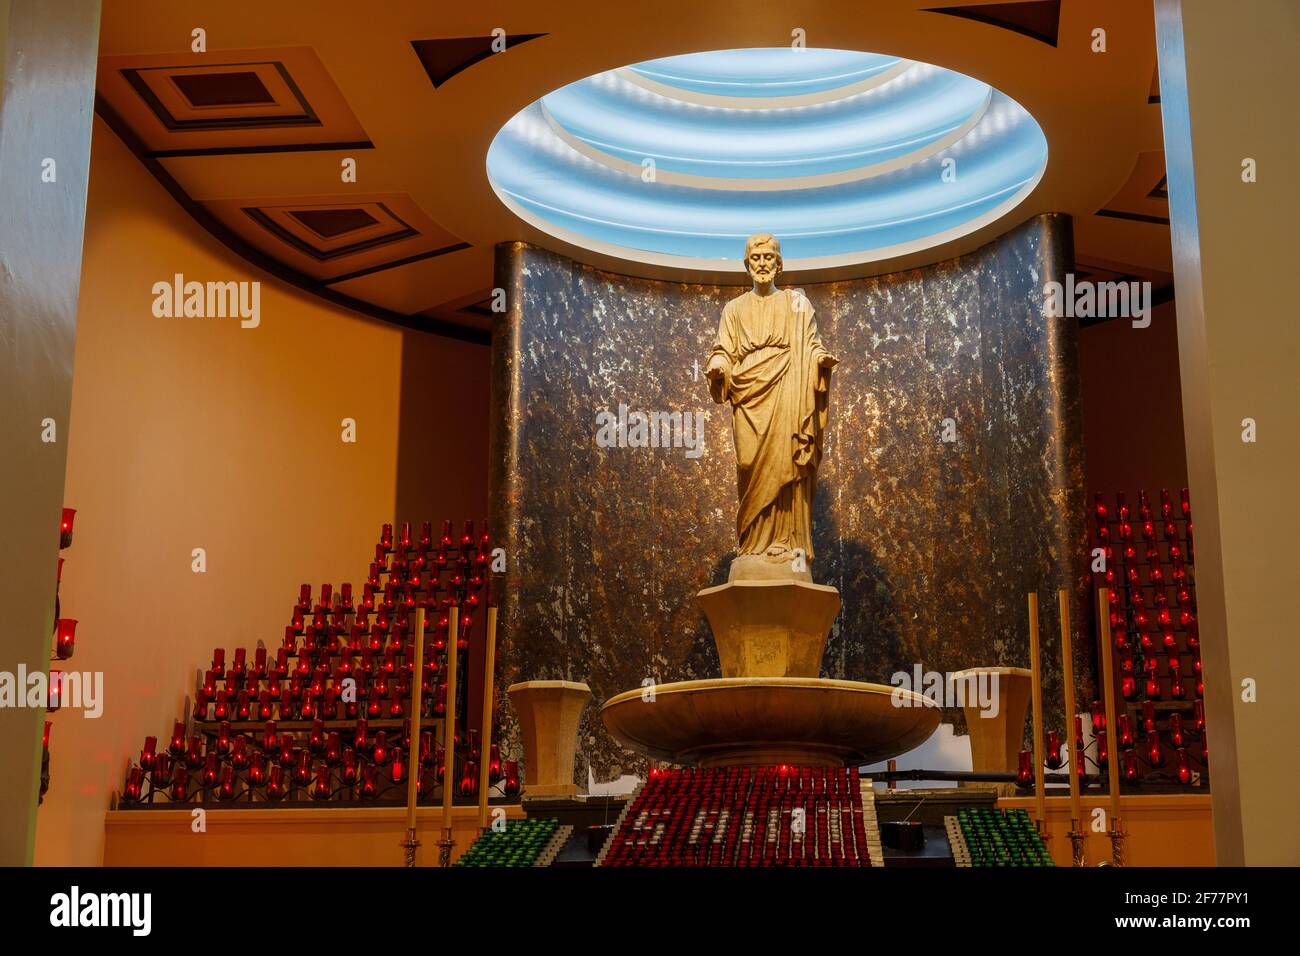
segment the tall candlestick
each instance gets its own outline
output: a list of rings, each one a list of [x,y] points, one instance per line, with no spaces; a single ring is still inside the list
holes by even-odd
[[[1058,589],[1058,600],[1062,646],[1062,667],[1067,727],[1073,727],[1075,723],[1076,709],[1071,641],[1068,593],[1066,589]],[[1074,866],[1084,866],[1081,798],[1079,786],[1079,771],[1085,756],[1076,742],[1070,753],[1070,779],[1071,836]]]
[[[448,613],[447,686],[447,696],[444,721],[444,759],[442,820],[443,838],[440,848],[440,865],[450,866],[452,845],[452,807],[454,790],[456,702],[457,689],[459,608],[453,604]]]
[[[1045,812],[1044,752],[1044,731],[1042,713],[1042,696],[1039,627],[1039,613],[1038,596],[1036,592],[1029,592],[1028,597],[1029,629],[1031,660],[1031,688],[1034,756],[1035,768],[1035,798],[1036,824],[1041,836],[1047,837],[1047,826]]]
[[[487,611],[487,627],[484,665],[483,702],[481,730],[481,746],[485,752],[480,759],[479,802],[478,826],[482,832],[487,826],[490,761],[486,756],[491,750],[494,683],[494,665],[497,611],[497,607],[489,607]]]
[[[416,769],[408,775],[407,790],[406,838],[402,845],[405,849],[405,862],[407,867],[414,867],[416,862],[416,850],[420,844],[416,837],[416,819],[419,773],[418,760],[414,762]],[[420,739],[422,708],[422,682],[418,677],[412,681],[412,699],[410,721],[410,734],[414,749]],[[425,608],[417,607],[415,615],[415,640],[413,674],[422,675],[425,625]]]
[[[1110,594],[1108,588],[1100,588],[1098,594],[1101,629],[1101,647],[1105,716],[1107,727],[1115,727],[1114,679],[1110,624]],[[1110,797],[1110,834],[1112,842],[1112,861],[1114,865],[1123,865],[1123,836],[1121,827],[1119,782],[1120,778],[1119,759],[1108,760],[1108,785]]]

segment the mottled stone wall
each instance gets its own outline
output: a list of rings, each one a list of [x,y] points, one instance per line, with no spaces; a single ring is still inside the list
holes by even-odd
[[[1074,322],[1043,318],[1041,288],[1071,265],[1069,218],[1042,215],[970,255],[922,269],[875,278],[806,286],[824,343],[840,360],[832,379],[830,423],[815,505],[813,580],[840,588],[843,606],[824,655],[825,676],[885,682],[895,670],[955,670],[980,664],[1029,666],[1025,592],[1037,588],[1043,605],[1045,697],[1060,726],[1060,659],[1055,593],[1062,586],[1072,589],[1075,642],[1088,626],[1082,447]],[[729,408],[710,402],[702,368],[725,302],[743,289],[659,282],[605,273],[519,242],[498,249],[497,284],[508,292],[509,307],[493,336],[492,521],[510,562],[496,589],[501,608],[498,688],[527,678],[587,681],[598,703],[651,677],[660,682],[718,676],[719,662],[694,592],[723,580],[734,548],[736,491]],[[597,412],[631,410],[705,413],[705,453],[693,461],[679,448],[599,448],[595,442]],[[579,780],[585,783],[588,764],[599,781],[644,767],[608,737],[593,705],[580,732]],[[517,749],[509,705],[501,709],[507,750]],[[1075,666],[1087,693],[1091,641]],[[942,419],[955,420],[956,442],[941,442]]]

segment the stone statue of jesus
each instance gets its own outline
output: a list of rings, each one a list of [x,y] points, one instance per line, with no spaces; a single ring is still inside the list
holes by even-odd
[[[737,513],[738,552],[729,579],[809,576],[789,573],[800,557],[812,559],[811,519],[817,469],[822,456],[823,434],[827,422],[830,375],[838,360],[820,343],[812,306],[802,292],[778,289],[774,283],[783,266],[778,242],[773,235],[761,233],[750,236],[745,245],[745,268],[754,282],[751,290],[727,303],[705,373],[713,402],[732,404],[739,501]]]

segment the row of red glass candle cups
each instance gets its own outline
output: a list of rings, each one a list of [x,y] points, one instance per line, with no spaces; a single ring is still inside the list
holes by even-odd
[[[1139,679],[1136,670],[1136,660],[1130,650],[1120,656],[1120,694],[1125,701],[1134,702],[1141,696],[1149,702],[1161,700],[1165,697],[1164,680],[1168,681],[1169,688],[1168,693],[1169,699],[1177,701],[1188,699],[1188,691],[1183,672],[1181,654],[1175,650],[1165,654],[1166,678],[1162,679],[1160,675],[1160,656],[1153,652],[1141,658],[1143,678]],[[1199,650],[1194,653],[1192,663],[1192,693],[1198,704],[1204,696],[1204,685]]]
[[[435,540],[432,535],[432,522],[422,522],[418,537],[413,534],[411,521],[402,523],[399,536],[395,539],[393,523],[382,524],[379,546],[384,553],[406,554],[412,551],[427,552],[437,549],[440,553],[458,549],[463,552],[488,549],[489,537],[486,522],[483,523],[482,534],[476,540],[473,520],[466,520],[459,538],[453,537],[453,523],[451,519],[444,519],[441,538]]]
[[[312,796],[325,799],[338,790],[326,787],[330,769],[338,768],[335,775],[343,788],[363,783],[362,796],[371,796],[381,768],[387,767],[390,783],[402,783],[407,771],[405,755],[410,746],[409,721],[402,736],[407,747],[390,746],[384,730],[369,738],[364,720],[360,721],[353,737],[353,747],[343,745],[341,733],[326,730],[318,719],[307,736],[307,747],[299,749],[294,732],[280,731],[269,721],[260,742],[246,735],[233,735],[229,723],[223,723],[204,749],[203,736],[195,734],[186,739],[184,723],[177,721],[167,752],[157,753],[157,737],[147,737],[136,770],[151,772],[151,784],[158,790],[170,785],[179,786],[172,799],[185,799],[190,770],[204,770],[199,780],[205,790],[220,786],[228,769],[232,788],[242,770],[248,789],[267,785],[272,799],[285,795],[276,783],[285,784],[285,773],[291,773],[288,783],[304,787],[312,781],[313,758],[318,758],[315,771],[318,786]],[[437,746],[432,730],[421,732],[420,767],[432,770],[426,786],[442,782],[445,760],[443,749]],[[489,747],[489,785],[504,781],[507,795],[518,794],[519,784],[517,761],[501,762],[498,745]],[[468,797],[477,792],[479,751],[476,731],[471,733],[469,752],[457,761],[465,768],[458,785],[459,793]],[[140,787],[131,787],[133,778],[128,775],[127,800],[140,798]],[[173,759],[180,775],[178,784],[172,766]],[[229,796],[224,785],[218,795]]]
[[[277,718],[284,720],[383,718],[400,718],[408,715],[411,695],[409,682],[398,679],[390,681],[381,676],[366,688],[363,682],[351,688],[355,693],[347,694],[347,685],[297,682],[292,681],[287,689],[276,680],[255,695],[242,690],[232,698],[226,690],[209,691],[202,687],[196,695],[195,714],[198,720],[262,721]],[[434,683],[435,677],[427,674],[423,681],[422,713],[426,716],[442,717],[446,710],[447,683],[444,679]]]
[[[1180,537],[1177,526],[1180,521],[1186,524],[1186,536],[1189,543],[1193,540],[1194,533],[1188,489],[1182,488],[1180,494],[1179,510],[1175,512],[1169,490],[1161,488],[1159,517],[1154,513],[1145,490],[1139,492],[1138,533],[1145,542],[1156,542],[1158,522],[1167,541],[1178,541]],[[1116,492],[1116,511],[1113,517],[1108,508],[1103,493],[1094,493],[1093,515],[1098,536],[1103,541],[1110,539],[1110,527],[1115,524],[1119,540],[1133,540],[1135,536],[1132,523],[1133,516],[1124,492]]]
[[[268,799],[276,801],[289,797],[296,788],[308,793],[314,800],[328,800],[340,795],[344,798],[379,799],[392,789],[399,796],[405,793],[407,767],[403,751],[396,747],[386,769],[376,764],[358,761],[354,751],[346,747],[338,767],[331,767],[325,760],[312,760],[310,753],[298,749],[290,766],[270,762],[259,750],[251,754],[247,769],[241,774],[232,759],[227,761],[211,753],[204,755],[198,788],[194,788],[187,762],[173,761],[169,754],[157,754],[149,771],[150,799],[156,793],[167,792],[171,803],[181,803],[213,793],[218,800],[229,801],[263,792]],[[135,766],[129,770],[123,799],[133,803],[145,799],[146,768]],[[473,797],[478,791],[479,767],[474,761],[465,761],[457,789],[460,796]],[[444,766],[420,768],[420,796],[431,799],[442,782]],[[506,761],[503,791],[508,796],[517,795],[520,787],[516,762]]]
[[[283,762],[299,742],[294,731],[279,729],[275,721],[267,721],[260,737],[234,733],[231,723],[223,720],[219,725],[210,745],[219,754],[236,752],[241,745],[259,749],[268,754],[279,751]],[[326,729],[323,719],[315,719],[305,737],[307,748],[312,754],[323,755],[333,764],[338,760],[343,737],[339,731]],[[348,735],[352,745],[358,752],[374,754],[376,762],[383,764],[388,742],[387,731],[379,731],[371,736],[367,719],[359,719]],[[194,734],[187,739],[184,721],[176,721],[167,750],[173,756],[187,755],[187,762],[196,764],[203,735]],[[436,742],[435,730],[422,730],[420,737],[422,763],[429,764]],[[479,733],[477,729],[469,731],[467,759],[478,761],[481,756]],[[489,769],[494,781],[502,772],[498,745],[494,743],[489,746]],[[157,737],[147,737],[142,752],[141,765],[148,769],[152,756],[156,751]],[[411,743],[411,726],[409,718],[402,723],[401,745],[409,751]],[[459,731],[453,741],[459,747],[462,742]],[[438,746],[437,752],[441,761],[442,748]]]
[[[1138,732],[1143,736],[1143,754],[1150,768],[1164,768],[1167,759],[1158,726],[1154,702],[1148,699],[1143,704],[1139,730],[1135,729],[1128,713],[1121,713],[1116,716],[1119,743],[1123,757],[1122,773],[1126,782],[1136,782],[1138,778],[1137,745]],[[1207,758],[1205,747],[1205,719],[1203,702],[1198,700],[1193,703],[1193,720],[1191,728],[1185,727],[1183,715],[1175,711],[1169,715],[1166,727],[1169,743],[1175,752],[1175,777],[1182,783],[1191,783],[1191,759],[1186,746],[1193,741],[1200,741],[1203,763]],[[1091,704],[1091,718],[1096,757],[1094,763],[1099,767],[1106,766],[1109,758],[1108,735],[1104,706],[1100,700]],[[1046,732],[1044,763],[1049,769],[1058,770],[1063,764],[1060,734],[1054,730]],[[1017,782],[1023,786],[1033,784],[1032,753],[1023,750],[1019,756]],[[1075,753],[1084,753],[1082,715],[1075,715]],[[1086,779],[1086,762],[1078,761],[1074,771]]]
[[[1145,739],[1142,759],[1136,749],[1123,750],[1121,754],[1121,778],[1124,783],[1139,784],[1144,776],[1141,767],[1143,763],[1151,770],[1164,767],[1168,761],[1159,734],[1152,733]],[[1194,771],[1192,755],[1187,747],[1179,747],[1174,750],[1173,777],[1182,785],[1192,784]],[[1023,749],[1019,754],[1016,784],[1023,788],[1033,787],[1034,775],[1031,752]],[[1085,764],[1079,764],[1079,772],[1081,783],[1087,779]],[[1103,754],[1100,764],[1103,768],[1107,762],[1107,757]],[[1202,768],[1206,765],[1203,760],[1198,762]]]
[[[445,633],[448,628],[447,612],[455,605],[462,609],[462,618],[469,618],[469,630],[473,628],[471,610],[479,606],[486,579],[480,573],[464,579],[456,573],[444,587],[426,581],[427,587],[416,583],[401,585],[394,580],[382,585],[382,593],[369,583],[365,584],[365,593],[361,605],[344,607],[340,597],[332,610],[319,606],[307,612],[295,604],[285,631],[283,644],[292,654],[297,650],[297,637],[304,637],[304,649],[309,652],[325,649],[337,654],[345,639],[351,638],[353,650],[359,649],[367,636],[398,634],[402,639],[409,638],[414,610],[423,608],[429,618],[426,626],[429,631]],[[300,589],[308,592],[311,585],[303,584]],[[372,613],[375,617],[374,623],[369,622]]]

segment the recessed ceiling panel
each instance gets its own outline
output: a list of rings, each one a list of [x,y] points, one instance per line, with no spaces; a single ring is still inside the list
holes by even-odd
[[[513,117],[497,135],[488,153],[488,177],[504,204],[534,226],[573,245],[640,262],[718,271],[735,271],[746,235],[761,229],[781,236],[787,268],[822,268],[884,259],[950,241],[1002,216],[1030,194],[1045,169],[1048,145],[1037,123],[1018,103],[978,80],[940,67],[872,53],[781,48],[732,50],[672,57],[598,74],[548,94]]]

